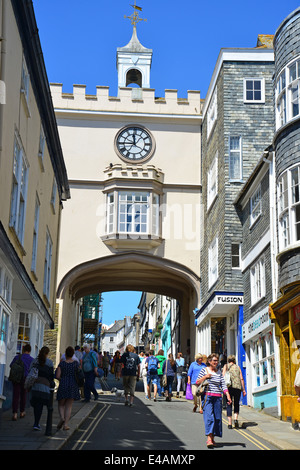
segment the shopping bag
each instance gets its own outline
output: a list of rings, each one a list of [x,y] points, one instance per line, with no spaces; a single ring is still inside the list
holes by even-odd
[[[186,399],[189,400],[193,400],[193,396],[191,390],[191,385],[189,384],[187,384],[186,389]]]

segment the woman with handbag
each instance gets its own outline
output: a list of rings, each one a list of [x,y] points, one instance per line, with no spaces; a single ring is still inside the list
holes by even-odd
[[[216,354],[210,354],[207,359],[208,366],[201,370],[196,383],[199,387],[205,380],[208,380],[208,384],[205,389],[202,406],[203,406],[203,413],[205,428],[205,433],[207,437],[207,447],[212,448],[216,446],[214,439],[215,436],[222,437],[222,393],[226,394],[228,403],[229,404],[232,402],[223,376],[218,369],[219,356]]]
[[[73,402],[75,400],[79,400],[80,396],[78,384],[76,378],[77,371],[79,370],[79,364],[77,360],[73,359],[74,349],[70,346],[66,348],[65,356],[65,360],[62,360],[59,364],[56,371],[56,379],[59,380],[59,386],[57,392],[58,407],[60,418],[57,428],[58,429],[70,430],[68,425],[71,414]]]
[[[176,372],[176,363],[172,354],[171,353],[168,355],[168,359],[164,361],[162,368],[163,374],[163,378],[164,382],[166,376],[166,385],[163,386],[168,390],[166,390],[167,398],[166,396],[166,401],[171,401],[172,393],[172,387],[174,379]]]
[[[228,358],[228,363],[224,366],[223,370],[223,374],[231,399],[234,403],[234,424],[237,429],[239,427],[238,422],[238,418],[240,403],[239,405],[240,400],[241,392],[243,392],[244,397],[246,394],[243,376],[240,367],[236,363],[236,359],[234,355],[230,355]],[[228,428],[232,430],[232,402],[227,405]]]
[[[32,367],[38,370],[38,375],[32,387],[31,392],[31,396],[30,403],[34,410],[34,422],[33,429],[38,431],[41,430],[40,424],[39,424],[43,409],[43,406],[51,406],[50,401],[50,388],[54,390],[55,385],[54,378],[54,371],[53,362],[47,357],[50,351],[48,347],[45,346],[41,348],[38,356],[35,360],[31,362],[30,371]]]
[[[188,371],[187,377],[188,383],[191,387],[191,391],[193,396],[194,403],[193,412],[196,412],[198,405],[199,407],[199,411],[202,415],[202,407],[200,398],[196,395],[196,394],[198,387],[196,384],[196,381],[202,368],[205,368],[205,363],[204,365],[203,360],[204,356],[201,354],[196,354],[195,357],[195,361],[191,363],[189,368]]]

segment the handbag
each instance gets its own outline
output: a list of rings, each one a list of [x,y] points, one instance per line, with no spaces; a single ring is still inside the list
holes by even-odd
[[[196,396],[199,397],[203,395],[205,393],[206,389],[206,388],[209,384],[209,380],[207,379],[205,379],[199,386],[196,392]],[[206,371],[207,373],[207,368]]]
[[[232,384],[232,382],[229,370],[230,370],[226,364],[226,370],[224,376],[224,380],[227,387],[230,387]]]
[[[84,374],[81,368],[82,367],[77,367],[75,371],[75,379],[79,387],[83,387],[84,385],[84,378],[85,380]]]
[[[24,387],[26,390],[30,390],[38,378],[38,375],[39,371],[37,365],[38,364],[36,364],[32,366],[25,380]]]
[[[224,377],[225,383],[227,387],[231,386],[231,381],[230,372],[227,370],[224,375]]]
[[[186,391],[186,399],[189,400],[193,400],[193,396],[191,390],[191,384],[187,384]]]
[[[196,394],[197,397],[201,396],[205,393],[206,389],[206,388],[209,384],[209,383],[208,379],[207,379],[203,381],[198,388]]]
[[[166,360],[165,371],[165,372],[162,379],[162,386],[165,387],[167,386],[167,372],[166,374],[167,370],[167,362]]]

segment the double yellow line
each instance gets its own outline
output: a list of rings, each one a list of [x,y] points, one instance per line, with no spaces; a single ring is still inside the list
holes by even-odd
[[[242,435],[256,446],[261,450],[272,450],[266,446],[254,437],[249,435],[246,431],[241,430],[241,428],[233,428],[235,431]],[[228,421],[226,421],[223,417],[222,419],[223,423],[227,425],[228,425]]]
[[[76,441],[74,445],[71,450],[75,450],[76,449],[81,450],[83,446],[87,443],[90,437],[104,416],[111,407],[111,405],[109,405],[105,404],[99,411],[96,416],[92,419],[90,424],[89,425],[86,430],[84,430],[82,435],[80,439]]]

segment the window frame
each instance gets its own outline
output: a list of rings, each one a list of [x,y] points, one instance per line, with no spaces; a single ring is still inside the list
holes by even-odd
[[[218,115],[218,110],[217,101],[218,95],[217,90],[217,86],[216,86],[212,95],[211,98],[208,108],[207,113],[207,139],[208,139],[216,123]]]
[[[160,195],[153,190],[149,189],[146,190],[142,189],[133,189],[129,191],[125,190],[117,189],[108,192],[106,198],[106,235],[118,234],[137,237],[138,236],[159,236],[160,230]],[[137,230],[137,226],[141,224],[142,223],[146,230]],[[135,197],[139,195],[146,198],[146,200],[139,200]],[[132,201],[128,200],[128,196],[132,196]],[[132,215],[130,212],[129,206],[132,206]],[[126,230],[126,226],[130,225],[130,229]],[[124,211],[121,213],[122,206],[124,206]],[[138,210],[142,208],[139,216]],[[121,196],[127,196],[123,199],[122,201]],[[128,221],[131,216],[132,222]],[[123,226],[125,223],[125,231]],[[135,218],[135,222],[132,221]]]
[[[289,247],[300,243],[300,164],[297,164],[283,172],[278,179],[277,190],[278,223],[279,239],[279,252]],[[297,183],[294,184],[293,173],[297,171]]]
[[[230,135],[228,139],[228,143],[229,163],[228,167],[229,175],[229,181],[232,182],[242,182],[243,174],[243,168],[242,147],[242,136],[240,135]],[[238,156],[239,168],[239,175],[237,178],[236,175],[232,175],[232,168],[235,168],[235,165],[232,166],[232,162],[237,158],[236,155]],[[239,148],[237,149],[232,149],[231,147],[231,143],[234,139],[238,139],[239,143]]]
[[[276,131],[289,122],[300,117],[300,56],[292,59],[279,73],[275,84],[275,115]],[[296,105],[297,112],[296,114],[294,109]]]
[[[265,103],[265,79],[262,77],[255,78],[253,77],[248,77],[243,79],[243,95],[244,103],[245,103],[256,104],[254,103],[260,104]],[[254,86],[254,82],[260,82],[260,90],[261,98],[259,99],[248,99],[247,96],[247,83],[250,83],[248,82],[253,82],[253,95],[255,92]]]
[[[46,233],[45,258],[44,261],[44,271],[43,292],[44,296],[46,297],[49,302],[50,298],[51,282],[52,260],[53,244],[51,236],[49,231],[47,228]]]
[[[241,270],[241,242],[232,242],[231,245],[231,266],[233,270]],[[238,255],[234,254],[233,253],[233,246],[238,246]],[[236,259],[237,257],[239,262],[238,266],[233,266],[233,259]]]
[[[39,226],[40,206],[40,201],[37,193],[36,195],[35,210],[34,217],[33,236],[32,251],[31,270],[36,276],[37,250],[38,252],[38,238]]]
[[[259,184],[250,198],[250,229],[260,217],[262,213],[262,199],[261,184]],[[254,200],[259,196],[258,201]],[[256,215],[254,215],[257,209],[258,209]]]
[[[275,356],[275,345],[274,336],[272,331],[272,327],[270,327],[254,340],[252,340],[251,349],[251,362],[253,370],[252,379],[253,390],[258,389],[262,387],[272,387],[276,382],[277,378],[277,374]],[[262,341],[263,340],[265,344],[265,349],[263,346]],[[267,368],[265,369],[265,362],[267,364]],[[265,370],[267,371],[267,374],[264,374]],[[264,355],[264,348],[266,353]],[[264,379],[267,378],[267,381]]]
[[[218,192],[218,151],[217,151],[213,160],[209,168],[207,178],[207,209],[208,211],[213,204],[217,196]]]
[[[25,225],[27,201],[28,180],[29,168],[29,164],[27,159],[20,139],[17,134],[15,134],[14,145],[13,169],[12,180],[11,201],[9,225],[14,231],[21,245],[23,246],[24,239]]]
[[[210,245],[208,249],[208,286],[210,290],[217,281],[218,279],[218,234],[214,239]]]
[[[250,278],[251,308],[264,298],[265,298],[266,292],[266,285],[265,256],[263,255],[256,261],[250,269]]]

